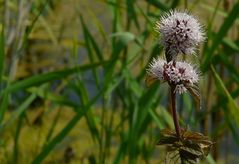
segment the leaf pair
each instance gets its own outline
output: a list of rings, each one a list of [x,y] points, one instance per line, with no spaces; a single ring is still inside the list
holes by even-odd
[[[168,146],[166,159],[166,163],[172,163],[170,162],[177,163],[191,163],[189,164],[199,163],[199,159],[201,159],[207,156],[213,144],[213,142],[208,139],[208,137],[196,132],[192,132],[182,129],[181,130],[181,134],[180,139],[174,131],[167,129],[165,129],[160,132],[161,135],[157,145],[163,145]]]

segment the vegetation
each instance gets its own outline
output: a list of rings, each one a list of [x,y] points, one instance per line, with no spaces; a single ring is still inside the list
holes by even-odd
[[[221,162],[225,163],[238,162],[239,144],[239,71],[238,67],[239,41],[239,2],[235,0],[218,0],[209,2],[205,0],[182,1],[176,0],[125,0],[36,0],[0,0],[0,137],[0,163],[137,163],[163,163],[165,156],[165,149],[156,145],[159,138],[160,130],[167,128],[174,129],[173,122],[169,110],[169,98],[167,85],[156,83],[149,88],[145,84],[146,67],[155,56],[164,55],[163,48],[158,42],[157,35],[154,30],[156,22],[164,12],[175,8],[181,10],[186,9],[198,17],[205,27],[207,39],[196,56],[190,55],[191,61],[199,65],[203,78],[200,82],[201,96],[201,109],[196,108],[197,104],[188,93],[183,94],[177,101],[180,118],[180,125],[193,131],[201,132],[215,142],[209,156],[205,160],[209,163]]]

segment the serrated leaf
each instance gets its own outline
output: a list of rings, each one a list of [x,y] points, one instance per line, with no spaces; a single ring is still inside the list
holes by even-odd
[[[168,146],[168,152],[167,156],[170,158],[175,158],[178,156],[180,157],[180,161],[184,161],[188,163],[198,163],[199,159],[204,157],[208,155],[211,148],[213,144],[208,138],[208,137],[196,132],[192,132],[182,129],[181,132],[181,137],[179,138],[176,133],[176,132],[173,131],[168,129],[165,129],[160,132],[161,135],[159,140],[158,145],[164,145]],[[175,162],[179,159],[174,159]]]

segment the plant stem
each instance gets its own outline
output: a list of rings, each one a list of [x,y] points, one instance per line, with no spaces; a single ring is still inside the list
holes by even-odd
[[[171,86],[171,96],[172,110],[173,119],[176,133],[179,138],[180,138],[180,133],[181,131],[177,115],[176,106],[176,93],[174,92],[175,88],[175,86]]]

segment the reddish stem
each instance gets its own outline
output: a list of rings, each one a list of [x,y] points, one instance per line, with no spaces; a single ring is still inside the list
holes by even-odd
[[[173,119],[176,133],[179,138],[180,138],[180,135],[181,131],[177,115],[176,106],[176,93],[174,92],[175,88],[175,86],[171,86],[171,96],[172,110]]]

